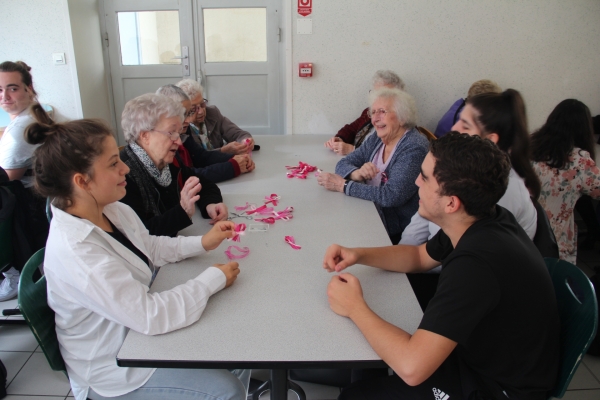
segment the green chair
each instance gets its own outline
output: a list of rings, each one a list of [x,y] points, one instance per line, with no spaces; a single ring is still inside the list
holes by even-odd
[[[21,276],[19,284],[18,299],[19,307],[25,320],[29,326],[46,357],[53,371],[62,371],[68,377],[65,365],[59,349],[59,345],[55,329],[55,312],[47,305],[47,294],[46,279],[44,275],[36,282],[33,281],[33,276],[36,270],[43,264],[45,248],[41,248],[28,261],[21,272]]]
[[[562,398],[566,391],[591,342],[595,338],[598,322],[598,305],[594,289],[589,279],[578,267],[568,262],[551,258],[544,258],[553,283],[557,300],[561,328],[560,337],[560,359],[558,379],[554,388],[550,393],[551,397]]]

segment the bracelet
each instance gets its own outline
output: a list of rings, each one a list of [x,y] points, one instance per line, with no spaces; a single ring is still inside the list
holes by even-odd
[[[350,181],[351,180],[346,179],[343,187],[343,191],[344,195],[346,193],[346,189]]]

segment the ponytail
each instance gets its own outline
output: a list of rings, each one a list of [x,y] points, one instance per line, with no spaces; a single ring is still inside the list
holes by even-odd
[[[475,120],[484,134],[496,133],[499,138],[497,145],[502,150],[508,153],[511,161],[512,167],[523,180],[532,197],[537,200],[541,190],[541,185],[538,177],[530,163],[530,140],[527,128],[527,122],[525,105],[522,97],[519,92],[513,89],[508,89],[501,93],[486,93],[474,96],[466,101],[477,110],[479,115]]]
[[[35,181],[35,189],[41,196],[51,198],[54,205],[63,210],[72,205],[72,177],[77,173],[87,174],[93,178],[92,167],[95,160],[103,151],[103,140],[112,134],[111,129],[102,120],[86,119],[78,120],[57,124],[51,120],[40,105],[36,103],[32,108],[32,115],[36,121],[27,127],[25,134],[26,141],[31,144],[41,144],[34,152],[34,161],[33,166]]]

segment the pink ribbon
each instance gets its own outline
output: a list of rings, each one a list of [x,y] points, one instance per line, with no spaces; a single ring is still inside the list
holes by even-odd
[[[256,218],[255,221],[262,222],[269,224],[274,224],[275,222],[275,218],[273,217],[268,217],[266,218]]]
[[[295,177],[301,179],[306,179],[308,173],[316,170],[317,168],[315,167],[300,161],[298,166],[286,166],[286,169],[288,169],[287,176],[289,178],[293,178]]]
[[[257,208],[252,207],[252,209],[248,211],[246,211],[246,214],[249,215],[254,214],[267,215],[272,213],[274,209],[271,207],[267,207],[266,203],[265,205],[261,206]]]
[[[278,204],[278,201],[281,197],[276,194],[272,194],[269,196],[265,196],[265,205],[271,203],[275,206],[279,205]]]
[[[245,206],[235,206],[236,211],[242,211],[247,209],[251,206],[250,203],[246,202]]]
[[[239,246],[233,245],[229,246],[225,252],[226,256],[231,260],[244,258],[249,255],[250,251],[251,250],[247,247],[240,248]],[[241,253],[239,254],[234,254],[232,250],[236,250]]]
[[[292,248],[296,250],[301,249],[301,246],[297,245],[293,236],[285,236],[284,241],[289,244]]]
[[[240,236],[245,234],[246,226],[246,224],[243,223],[239,224],[235,224],[234,232],[235,230],[235,232],[233,237],[227,240],[232,241],[240,242]]]

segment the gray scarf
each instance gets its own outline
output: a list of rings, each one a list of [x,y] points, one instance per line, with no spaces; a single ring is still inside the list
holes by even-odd
[[[145,150],[136,143],[134,142],[129,145],[133,152],[144,166],[151,177],[153,177],[158,184],[163,187],[168,187],[171,183],[172,178],[168,164],[162,170],[162,171],[158,169]]]
[[[130,169],[127,177],[131,178],[139,190],[143,205],[143,210],[145,214],[150,214],[153,216],[159,216],[162,214],[157,203],[156,189],[154,186],[153,180],[146,167],[137,155],[132,149],[134,145],[140,147],[136,144],[130,144],[123,148],[128,157],[126,163]],[[169,170],[169,179],[171,176],[168,166],[163,169]]]

